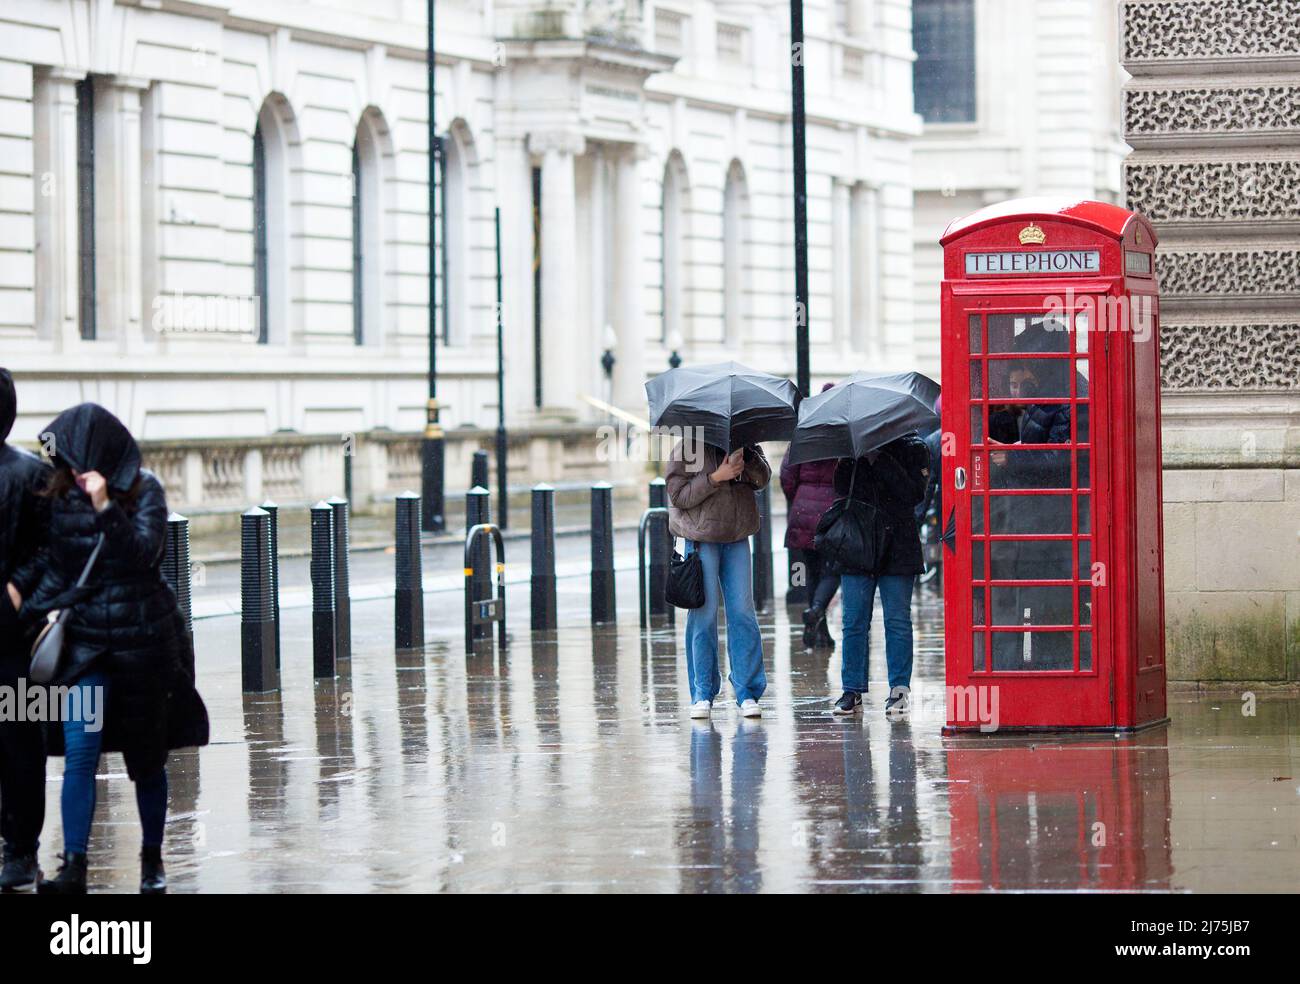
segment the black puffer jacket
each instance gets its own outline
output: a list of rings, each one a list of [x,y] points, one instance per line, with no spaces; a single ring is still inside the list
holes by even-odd
[[[878,574],[887,575],[916,575],[924,570],[918,523],[915,514],[916,506],[924,499],[929,479],[929,449],[919,437],[908,435],[890,442],[873,455],[858,458],[855,476],[853,458],[841,459],[835,471],[834,484],[837,495],[852,497],[876,505],[884,515],[890,532],[888,547]]]
[[[58,683],[69,683],[93,670],[108,674],[109,684],[103,750],[124,752],[132,779],[153,775],[165,762],[168,749],[207,744],[207,714],[194,689],[189,638],[173,592],[161,573],[168,512],[163,487],[153,474],[138,467],[139,452],[125,427],[101,407],[85,404],[64,412],[46,430],[53,435],[55,466],[98,471],[110,481],[110,503],[97,513],[89,497],[75,486],[50,500],[50,532],[43,556],[46,572],[22,611],[24,615],[42,616],[51,610],[71,605],[66,633],[64,673]],[[101,533],[105,542],[84,588],[74,587]],[[54,728],[50,733],[51,754],[62,754],[61,730]]]

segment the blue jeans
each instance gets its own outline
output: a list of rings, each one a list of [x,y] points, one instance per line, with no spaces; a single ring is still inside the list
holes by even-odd
[[[842,688],[864,694],[868,688],[868,659],[869,633],[875,594],[878,586],[883,607],[886,652],[889,686],[910,686],[913,657],[913,635],[910,609],[915,577],[911,575],[882,575],[877,577],[845,574],[841,580],[843,616],[842,665]]]
[[[766,680],[762,656],[761,637],[753,600],[750,547],[748,538],[730,543],[700,543],[686,541],[687,554],[698,552],[701,559],[705,592],[705,605],[688,611],[685,639],[687,666],[692,702],[714,700],[720,688],[718,657],[718,611],[720,602],[725,605],[729,677],[738,704],[748,699],[758,700],[765,690]]]
[[[65,747],[65,765],[61,801],[65,853],[86,854],[96,801],[95,777],[101,751],[105,713],[111,694],[108,674],[91,671],[72,685],[69,691],[79,691],[65,705],[63,728]],[[136,782],[136,800],[142,828],[142,842],[145,847],[160,847],[163,839],[168,793],[167,775],[164,767],[154,776]],[[84,709],[93,706],[99,712],[94,722],[88,721]],[[70,707],[74,712],[81,707],[82,714],[68,713]],[[87,730],[92,724],[97,726],[96,730]]]

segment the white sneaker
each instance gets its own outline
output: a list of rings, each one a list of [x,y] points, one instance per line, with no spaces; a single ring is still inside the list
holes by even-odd
[[[757,701],[753,699],[747,699],[741,703],[740,708],[741,715],[746,718],[761,718],[762,714],[761,709]]]
[[[906,716],[910,709],[910,688],[902,685],[892,688],[885,705],[886,717],[890,719],[900,719]]]
[[[711,714],[711,702],[703,699],[692,704],[690,710],[690,718],[695,719],[708,719]]]

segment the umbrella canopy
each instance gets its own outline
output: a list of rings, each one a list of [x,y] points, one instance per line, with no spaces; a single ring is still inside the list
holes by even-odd
[[[788,379],[731,362],[676,368],[659,375],[646,384],[651,426],[657,427],[700,428],[706,443],[729,451],[742,446],[770,440],[788,440],[796,423],[799,394],[796,385]]]
[[[917,372],[892,373],[860,372],[848,377],[833,388],[802,402],[787,459],[793,464],[818,460],[861,456],[913,431],[927,433],[940,424],[935,406],[940,394],[939,384]]]

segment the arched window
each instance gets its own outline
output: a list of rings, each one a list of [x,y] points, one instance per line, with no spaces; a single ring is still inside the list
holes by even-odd
[[[723,257],[724,273],[723,282],[724,340],[729,344],[736,344],[742,337],[746,310],[745,306],[747,251],[748,192],[743,168],[738,161],[733,161],[727,172],[724,194],[723,213]]]
[[[253,278],[258,310],[258,340],[261,344],[286,342],[289,336],[291,285],[290,237],[289,220],[291,200],[290,189],[291,156],[298,143],[291,110],[283,98],[273,94],[264,102],[258,115],[253,137]]]
[[[687,196],[685,166],[680,154],[673,152],[665,166],[662,189],[661,226],[661,296],[662,340],[667,343],[684,337],[684,321],[686,226]]]
[[[379,111],[371,108],[364,113],[357,127],[352,156],[352,283],[353,339],[358,346],[382,343],[385,325],[384,273],[387,266],[384,230],[384,192],[392,155],[387,144],[388,130]]]

